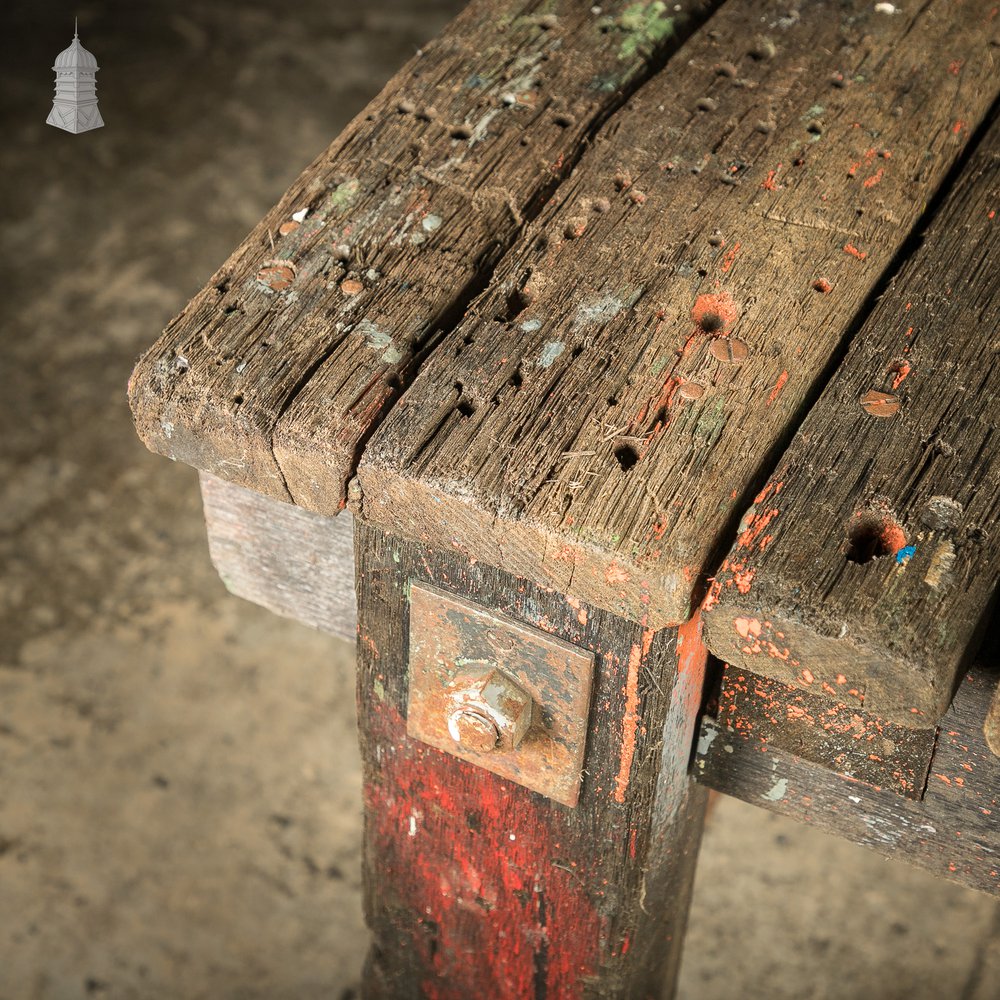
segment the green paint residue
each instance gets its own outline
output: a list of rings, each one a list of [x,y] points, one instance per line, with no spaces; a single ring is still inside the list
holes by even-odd
[[[654,377],[660,375],[665,369],[668,363],[668,359],[664,357],[659,357],[653,365],[651,369],[651,372]]]
[[[592,78],[589,85],[590,89],[602,93],[610,93],[616,91],[620,85],[618,78],[610,75],[600,75]]]
[[[360,180],[352,178],[338,185],[331,193],[329,197],[329,205],[335,209],[343,209],[349,207],[357,198],[360,188]]]
[[[667,4],[660,0],[653,0],[653,2],[641,2],[633,4],[625,9],[618,19],[618,27],[627,34],[619,49],[618,58],[622,60],[632,59],[638,56],[649,56],[661,42],[674,34],[674,18],[666,14]]]
[[[558,341],[549,341],[544,346],[537,362],[538,366],[542,368],[549,368],[559,356],[563,354],[565,350],[565,345]]]
[[[725,404],[724,399],[718,398],[713,405],[704,407],[700,413],[692,432],[694,436],[702,438],[708,441],[714,441],[721,433],[726,423]]]
[[[373,683],[373,690],[375,695],[379,701],[385,701],[385,689],[384,685],[380,680],[376,679]]]
[[[394,344],[391,334],[387,331],[378,327],[368,319],[360,321],[355,328],[355,332],[364,337],[368,346],[374,350],[383,352],[381,356],[383,361],[388,364],[393,364],[399,361],[402,356]]]

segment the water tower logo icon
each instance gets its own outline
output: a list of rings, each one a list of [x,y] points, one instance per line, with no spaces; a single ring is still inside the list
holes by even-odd
[[[102,127],[104,123],[99,110],[96,92],[96,74],[99,68],[95,56],[80,44],[75,23],[73,40],[70,46],[57,56],[53,68],[55,75],[55,97],[46,123],[73,133],[78,133]]]

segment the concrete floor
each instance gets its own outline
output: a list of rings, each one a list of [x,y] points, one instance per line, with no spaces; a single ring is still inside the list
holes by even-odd
[[[194,472],[145,453],[132,431],[123,388],[133,361],[308,162],[458,4],[457,0],[238,0],[82,0],[76,5],[18,1],[4,5],[2,190],[3,350],[0,366],[0,1000],[108,998],[343,998],[354,996],[366,939],[359,904],[360,781],[354,733],[352,648],[229,597],[208,562]],[[713,814],[704,844],[679,995],[685,998],[890,998],[986,1000],[1000,996],[1000,908],[996,902],[735,801],[723,800]],[[98,57],[103,130],[76,137],[47,126],[54,55],[70,42],[73,13],[79,14],[82,40]]]

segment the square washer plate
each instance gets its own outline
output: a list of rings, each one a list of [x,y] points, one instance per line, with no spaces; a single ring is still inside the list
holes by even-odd
[[[408,735],[425,743],[527,787],[569,807],[577,804],[582,776],[594,667],[594,654],[492,610],[428,584],[412,581],[410,586]],[[534,698],[532,726],[517,749],[482,752],[466,751],[451,738],[448,729],[452,693],[470,680],[499,668]]]

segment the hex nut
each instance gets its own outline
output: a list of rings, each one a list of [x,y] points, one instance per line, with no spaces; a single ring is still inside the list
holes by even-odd
[[[507,675],[498,669],[494,669],[468,682],[452,694],[448,725],[450,736],[464,748],[478,752],[488,752],[494,749],[512,750],[518,747],[531,725],[533,704],[531,696]],[[490,724],[497,735],[490,746]]]
[[[470,707],[462,707],[454,711],[448,721],[448,730],[451,737],[463,750],[479,753],[487,753],[496,749],[500,738],[498,728],[492,719]]]

